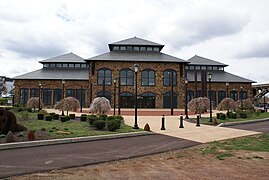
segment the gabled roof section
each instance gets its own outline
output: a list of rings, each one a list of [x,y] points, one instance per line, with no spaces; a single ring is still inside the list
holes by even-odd
[[[213,70],[209,72],[213,73],[212,74],[212,82],[220,82],[225,83],[223,82],[240,83],[255,83],[255,81],[250,80],[230,73],[223,71]],[[190,82],[194,82],[195,80],[195,72],[193,71],[187,71],[187,77]],[[197,81],[200,82],[201,80],[201,71],[197,71]]]
[[[106,53],[84,60],[87,61],[114,61],[133,62],[170,62],[187,63],[187,61],[180,59],[176,57],[172,56],[159,52],[144,52],[138,51],[140,52],[121,51],[112,51],[107,53]]]
[[[55,57],[50,58],[45,60],[39,61],[39,62],[43,64],[44,63],[85,63],[84,59],[77,55],[71,52],[69,53]]]
[[[21,75],[15,77],[12,79],[19,80],[59,80],[63,79],[68,80],[89,80],[89,70],[87,69],[56,69],[45,68],[41,69],[34,71]]]
[[[221,66],[225,67],[229,65],[227,65],[222,63],[209,59],[199,56],[196,55],[194,56],[188,60],[186,61],[191,62],[187,65],[198,65],[213,66]]]
[[[108,45],[111,52],[113,46],[118,45],[131,45],[135,46],[133,45],[142,46],[151,46],[160,47],[160,51],[164,46],[165,45],[161,45],[161,44],[146,40],[145,39],[139,38],[135,36],[136,37],[130,38],[116,42],[109,44]]]

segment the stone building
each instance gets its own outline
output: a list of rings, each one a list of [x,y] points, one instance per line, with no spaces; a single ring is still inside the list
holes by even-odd
[[[20,76],[15,77],[15,102],[18,104],[25,104],[30,97],[37,97],[41,95],[43,101],[46,106],[51,106],[64,97],[72,96],[80,100],[84,107],[88,107],[91,102],[95,97],[104,96],[111,101],[112,106],[115,104],[123,108],[134,108],[136,76],[137,76],[137,100],[139,108],[169,108],[173,103],[173,107],[184,108],[186,98],[185,94],[187,89],[187,102],[196,97],[208,95],[209,87],[207,73],[212,72],[211,87],[212,100],[215,105],[228,94],[231,97],[237,100],[239,97],[248,98],[252,98],[251,85],[253,81],[227,73],[223,70],[227,65],[201,57],[195,56],[187,61],[161,52],[163,45],[136,37],[109,44],[109,52],[88,59],[84,59],[72,53],[67,54],[41,61],[43,68]],[[133,71],[135,63],[139,66],[137,74]],[[188,84],[185,83],[188,78]]]

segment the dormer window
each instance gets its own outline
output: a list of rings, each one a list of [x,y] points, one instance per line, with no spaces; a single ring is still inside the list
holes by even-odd
[[[48,63],[44,63],[43,66],[45,68],[49,67],[49,64]]]
[[[74,64],[69,64],[69,68],[74,68]]]
[[[63,65],[63,68],[67,68],[68,66],[67,62],[66,64],[65,62]]]
[[[126,49],[126,46],[120,46],[120,50],[123,51],[127,50]]]
[[[134,50],[133,49],[132,46],[127,46],[127,50],[130,51]]]
[[[139,51],[139,47],[138,46],[134,46],[134,51]]]
[[[59,68],[61,67],[61,64],[60,63],[56,63],[56,67]]]
[[[157,51],[155,52],[159,51],[159,48],[157,47],[155,47],[154,46],[153,51]]]
[[[119,46],[115,46],[114,45],[113,50],[119,50]]]
[[[142,46],[140,47],[140,51],[146,51],[146,47]]]
[[[80,68],[80,64],[75,64],[75,68]]]
[[[55,67],[55,63],[51,63],[50,66],[50,67],[54,68]]]
[[[147,47],[147,51],[152,51],[154,49],[151,47]]]

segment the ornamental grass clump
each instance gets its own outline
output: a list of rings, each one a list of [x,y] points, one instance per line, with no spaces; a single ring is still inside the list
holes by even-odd
[[[56,104],[55,103],[54,109],[59,109],[63,111],[67,111],[67,116],[69,111],[73,111],[75,112],[80,108],[80,104],[79,100],[73,97],[68,97],[61,100],[61,101]]]
[[[200,114],[206,112],[209,108],[209,99],[205,97],[198,97],[200,98],[195,98],[191,100],[188,104],[188,109],[191,111],[197,113],[195,114],[199,113]]]
[[[92,113],[104,114],[109,112],[111,108],[110,103],[110,101],[104,97],[98,97],[94,99],[90,106],[89,111]]]
[[[34,97],[30,98],[27,102],[27,106],[26,104],[27,110],[29,107],[29,109],[33,108],[35,112],[37,110],[35,109],[43,108],[44,107],[44,103],[38,99],[40,98],[38,97]]]
[[[227,110],[228,112],[231,111],[235,111],[238,107],[237,103],[232,99],[230,98],[226,98],[224,99],[220,102],[220,103],[217,108],[217,110]]]

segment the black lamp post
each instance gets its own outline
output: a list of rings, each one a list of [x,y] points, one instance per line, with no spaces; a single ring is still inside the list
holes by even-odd
[[[139,67],[139,65],[138,64],[134,64],[135,78],[135,121],[133,129],[139,129],[137,122],[137,85],[138,87],[137,80],[137,75]]]
[[[170,99],[171,103],[171,115],[173,115],[173,93],[174,95],[173,91],[174,87],[173,89],[173,72],[172,70],[170,76],[171,90],[171,97],[170,95],[171,101]]]
[[[120,96],[121,92],[121,81],[120,76],[119,74],[118,83],[118,115],[122,114],[121,113],[121,108],[120,110],[121,106],[121,100]]]
[[[188,82],[189,82],[187,78],[185,80],[185,119],[189,119],[188,114],[188,104],[187,106],[188,102],[187,88]]]
[[[212,122],[212,100],[211,85],[212,73],[209,72],[207,75],[208,75],[209,85],[209,91],[210,95],[209,93],[210,105],[210,117],[209,122]]]
[[[65,81],[66,80],[62,79],[62,99],[64,99],[64,91]],[[64,116],[64,111],[62,107],[62,116]]]
[[[39,107],[38,105],[39,108],[39,112],[41,110],[41,106],[40,108],[41,104],[41,91],[42,85],[40,81],[39,86]]]
[[[228,90],[229,86],[229,82],[227,80],[226,85],[226,97],[227,99],[229,97],[228,92],[229,94]]]
[[[114,106],[114,114],[113,114],[115,117],[116,109],[116,79],[113,79],[114,89],[114,100],[113,98],[114,104],[113,102]]]
[[[83,94],[83,87],[81,85],[81,89],[80,92],[81,90],[80,101],[80,112],[82,112],[82,108],[83,102],[82,104]]]
[[[240,86],[240,95],[241,107],[241,111],[243,111],[243,95],[242,90],[243,92],[243,88],[244,87]]]

